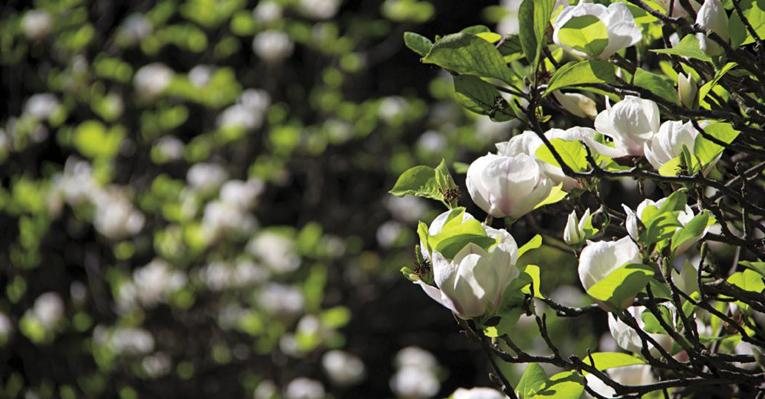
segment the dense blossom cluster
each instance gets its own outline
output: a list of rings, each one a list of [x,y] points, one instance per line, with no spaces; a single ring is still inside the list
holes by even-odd
[[[735,180],[750,179],[740,190],[762,192],[762,164],[755,162],[762,141],[755,136],[760,122],[748,104],[761,101],[758,90],[735,93],[739,86],[725,74],[759,80],[760,64],[746,64],[763,50],[745,46],[760,39],[759,4],[710,0],[699,2],[579,2],[575,6],[551,0],[507,2],[517,6],[496,28],[504,37],[478,26],[432,41],[412,33],[407,44],[427,62],[453,72],[457,100],[469,109],[498,119],[499,111],[509,112],[529,128],[496,146],[496,152],[477,158],[465,168],[465,185],[472,203],[488,215],[482,224],[449,194],[457,186],[442,165],[436,168],[416,167],[402,174],[391,193],[438,199],[450,209],[427,224],[420,222],[418,265],[401,269],[406,277],[422,287],[426,294],[458,316],[460,327],[479,341],[489,356],[514,363],[530,363],[514,388],[500,367],[493,368],[505,395],[525,398],[552,392],[554,397],[639,397],[654,390],[684,398],[722,368],[731,372],[717,384],[723,397],[728,394],[749,395],[762,388],[763,300],[762,238],[765,233],[756,200],[738,196]],[[574,253],[580,286],[590,299],[589,305],[564,305],[541,290],[547,268],[555,268],[543,257],[530,262],[524,253],[535,253],[542,244]],[[609,331],[600,344],[572,357],[561,353],[548,328],[553,317],[580,317],[593,312],[607,312]],[[513,326],[523,324],[522,313],[534,319],[544,342],[534,351],[524,351]],[[637,188],[646,199],[607,197],[615,181]],[[519,248],[511,232],[520,222],[542,234]],[[573,209],[564,225],[545,223],[540,214]],[[715,264],[731,243],[736,249],[730,266]],[[574,117],[561,121],[548,114],[550,106]],[[650,51],[672,56],[669,61],[651,58]],[[754,174],[742,177],[744,158]],[[742,358],[740,347],[760,346]],[[560,373],[548,378],[540,364]],[[687,34],[682,40],[670,36],[672,29]],[[732,331],[722,328],[720,323],[735,323]],[[483,60],[473,65],[471,55]]]

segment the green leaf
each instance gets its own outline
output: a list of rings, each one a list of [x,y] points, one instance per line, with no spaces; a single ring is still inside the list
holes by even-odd
[[[728,277],[727,282],[743,290],[758,293],[762,293],[765,288],[765,282],[763,282],[763,276],[754,270],[746,269],[742,272],[737,272]]]
[[[648,282],[654,274],[654,269],[646,265],[638,264],[627,264],[615,270],[587,290],[588,295],[598,300],[609,304],[619,309],[624,309],[632,304],[632,300],[637,293],[643,290]]]
[[[699,134],[695,140],[694,145],[694,155],[702,168],[717,159],[725,148]],[[734,129],[731,124],[723,122],[715,122],[703,128],[704,133],[724,143],[729,144],[738,136],[740,132]]]
[[[676,156],[661,166],[658,171],[659,175],[664,176],[678,176],[682,169],[682,160],[680,156]]]
[[[764,276],[765,276],[765,262],[758,260],[756,261],[740,261],[739,264],[757,272]]]
[[[585,147],[582,143],[577,141],[555,138],[550,140],[552,146],[562,159],[566,165],[576,172],[581,172],[590,168],[587,160],[587,151]],[[549,148],[545,145],[541,145],[537,150],[535,154],[536,158],[555,166],[559,167],[561,166],[554,157]]]
[[[491,246],[496,243],[495,239],[487,236],[483,225],[478,221],[474,219],[463,220],[463,216],[465,212],[465,208],[455,208],[450,213],[439,234],[428,236],[428,245],[432,251],[439,252],[447,258],[451,259],[462,249],[469,243],[473,243],[482,248],[487,249]]]
[[[707,109],[710,107],[709,103],[705,101],[705,98],[710,91],[714,88],[717,83],[724,75],[737,66],[736,62],[729,62],[724,65],[721,69],[717,71],[713,79],[707,82],[699,88],[698,93],[698,98],[699,104],[703,107]]]
[[[674,85],[674,81],[665,76],[647,71],[641,68],[638,68],[634,76],[633,85],[646,89],[671,103],[677,103],[678,99],[677,92]]]
[[[413,32],[405,32],[403,37],[406,46],[413,51],[421,56],[426,56],[431,49],[433,44],[429,39],[423,36]]]
[[[702,236],[705,229],[707,228],[710,217],[707,211],[703,211],[697,215],[681,228],[675,231],[675,232],[671,239],[672,243],[670,248],[673,253],[676,249],[693,240],[697,240]]]
[[[563,186],[562,183],[553,187],[550,193],[546,199],[536,205],[533,209],[537,209],[544,206],[556,203],[564,199],[568,194],[567,192],[563,190]]]
[[[523,0],[518,11],[520,43],[527,60],[532,67],[532,71],[536,71],[536,67],[539,61],[542,46],[545,44],[545,32],[549,24],[554,5],[556,0]]]
[[[657,333],[662,334],[666,334],[667,332],[662,325],[661,321],[649,310],[644,310],[641,314],[641,318],[644,323],[644,331],[654,334]],[[662,318],[667,325],[671,326],[674,324],[672,320],[673,318],[671,313],[667,307],[662,305],[657,305]]]
[[[126,134],[124,128],[117,126],[107,129],[101,122],[94,120],[89,120],[80,124],[76,129],[74,133],[73,142],[78,151],[83,155],[89,158],[93,159],[97,158],[110,159],[117,155],[122,142]]]
[[[699,60],[707,62],[712,62],[712,59],[703,51],[700,48],[698,39],[694,35],[690,34],[682,39],[677,45],[671,48],[663,49],[654,49],[649,51],[661,54],[675,55]]]
[[[519,258],[529,251],[540,248],[542,244],[543,239],[540,234],[536,234],[535,236],[518,249],[518,258]]]
[[[443,195],[438,190],[437,183],[435,177],[435,170],[430,167],[422,165],[418,165],[403,172],[399,177],[389,193],[396,196],[412,195],[440,200],[443,200]]]
[[[598,370],[601,371],[613,368],[623,367],[627,366],[645,364],[645,361],[640,358],[629,354],[618,352],[598,352],[590,354],[593,362],[594,360],[594,364],[591,363],[590,356],[583,357],[583,363],[593,366]]]
[[[564,371],[551,376],[544,386],[533,394],[530,399],[579,399],[583,394],[585,387],[585,380],[583,376],[573,371]]]
[[[544,93],[544,97],[556,90],[567,87],[589,84],[604,83],[616,83],[613,64],[602,60],[582,60],[568,63],[557,70],[551,78],[547,88]]]
[[[421,61],[425,63],[434,64],[458,74],[478,76],[498,79],[507,83],[511,83],[512,75],[499,52],[493,45],[473,34],[461,32],[445,36],[436,42],[426,56]]]
[[[548,380],[544,370],[536,363],[529,363],[516,386],[516,391],[521,398],[524,399],[531,396],[544,387]]]
[[[502,336],[507,335],[513,331],[513,329],[524,310],[520,307],[514,307],[499,314],[499,322],[494,326],[489,326],[484,328],[484,335],[491,338],[496,338]]]
[[[760,38],[765,37],[765,0],[740,0],[739,5],[745,17]],[[729,21],[730,29],[731,44],[735,47],[752,43],[756,40],[749,33],[739,15],[738,12],[733,12]]]
[[[537,265],[529,264],[524,267],[523,272],[527,274],[531,279],[534,289],[533,296],[539,298],[544,298],[541,292],[541,284],[540,267]],[[523,287],[521,291],[526,294],[531,294],[530,288],[532,284]]]
[[[487,115],[496,121],[505,121],[514,118],[513,114],[509,109],[507,102],[503,99],[498,90],[492,85],[475,76],[465,75],[458,75],[453,77],[455,96],[456,101],[469,110],[478,114]]]
[[[583,52],[592,57],[597,56],[602,53],[608,44],[608,31],[605,24],[597,17],[592,15],[586,15],[572,18],[558,31],[558,40],[562,43],[576,50]]]

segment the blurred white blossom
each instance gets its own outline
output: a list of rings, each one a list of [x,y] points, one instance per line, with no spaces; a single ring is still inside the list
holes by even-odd
[[[321,361],[323,369],[331,381],[338,386],[347,386],[355,384],[362,380],[365,376],[365,366],[361,359],[354,355],[344,351],[338,350],[331,350],[324,354]]]
[[[98,192],[95,198],[95,215],[93,223],[97,231],[108,238],[116,240],[137,234],[143,228],[145,221],[144,215],[139,211],[134,208],[132,203],[122,191],[115,188]]]
[[[254,38],[252,44],[253,50],[258,57],[269,63],[278,63],[288,58],[292,53],[294,49],[294,44],[290,38],[285,32],[274,30],[259,32]]]
[[[152,306],[167,299],[168,295],[182,288],[186,283],[187,279],[184,273],[173,269],[171,265],[162,259],[156,258],[144,266],[135,270],[133,274],[133,282],[138,300],[145,306]]]
[[[302,312],[305,300],[301,291],[295,287],[278,283],[269,283],[261,288],[257,296],[257,304],[265,311],[274,315],[280,315],[293,316]]]
[[[321,399],[325,398],[326,394],[325,390],[322,384],[318,381],[301,377],[293,380],[286,387],[284,394],[284,399]]]
[[[60,295],[54,292],[48,292],[39,296],[35,301],[32,308],[32,316],[47,330],[54,329],[63,318],[65,309],[63,300],[61,299]]]
[[[21,23],[21,29],[26,37],[32,40],[41,40],[48,36],[52,29],[53,23],[53,18],[46,10],[34,9],[26,12],[22,18]]]
[[[60,104],[56,96],[50,93],[40,93],[31,96],[27,100],[24,107],[24,113],[33,117],[39,120],[47,120],[57,110]]]
[[[274,22],[278,20],[282,17],[282,8],[280,4],[275,1],[271,0],[265,0],[259,2],[253,10],[253,17],[258,21],[262,23],[266,24]]]
[[[190,167],[187,173],[186,178],[190,186],[194,189],[201,192],[206,193],[217,190],[225,181],[227,177],[227,174],[223,167],[214,163],[197,163]]]
[[[163,93],[170,84],[173,77],[174,73],[169,67],[162,63],[155,62],[141,67],[134,76],[133,83],[138,95],[147,98],[153,98]]]
[[[300,265],[300,258],[297,253],[294,242],[288,238],[280,234],[270,231],[263,231],[253,238],[247,245],[247,249],[250,253],[276,273],[285,273],[295,271]]]
[[[310,18],[321,20],[332,18],[337,12],[341,4],[341,0],[298,0],[298,10],[304,15]]]

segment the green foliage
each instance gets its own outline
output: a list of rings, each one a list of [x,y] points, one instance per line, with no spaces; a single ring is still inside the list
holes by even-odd
[[[492,44],[472,33],[461,32],[442,37],[436,41],[428,53],[421,61],[428,64],[434,64],[455,73],[497,79],[509,84],[513,82],[513,78],[500,53]]]
[[[553,0],[541,0],[536,1],[528,0],[524,0],[521,4],[518,13],[519,24],[520,26],[519,33],[520,43],[527,60],[532,67],[531,70],[536,71],[542,49],[545,45],[545,33],[549,24],[555,1]]]
[[[444,160],[434,169],[423,165],[416,166],[407,170],[400,175],[393,187],[389,192],[394,195],[398,196],[411,195],[438,200],[450,207],[454,207],[454,195],[457,189],[453,179],[449,173]]]
[[[644,360],[638,357],[628,354],[620,352],[596,352],[590,354],[582,359],[584,363],[593,366],[598,370],[602,371],[614,368],[636,365],[645,364]]]
[[[654,270],[650,266],[639,264],[628,264],[620,267],[611,272],[605,277],[597,282],[587,290],[588,295],[616,309],[623,309],[631,305],[633,299],[637,293],[643,290],[654,274]]]
[[[570,62],[555,71],[549,82],[544,94],[546,96],[557,90],[567,87],[572,87],[602,83],[616,83],[613,64],[606,61],[598,60],[583,60]]]

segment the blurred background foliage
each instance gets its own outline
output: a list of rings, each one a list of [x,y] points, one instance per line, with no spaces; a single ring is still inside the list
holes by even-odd
[[[451,316],[399,275],[399,268],[414,261],[411,251],[417,219],[431,220],[438,207],[414,198],[396,199],[385,194],[400,173],[412,165],[469,160],[511,136],[517,125],[467,113],[453,102],[451,77],[421,63],[403,44],[402,33],[411,29],[430,37],[477,24],[495,25],[512,12],[493,1],[407,0],[190,0],[130,1],[39,0],[32,3],[11,0],[0,6],[0,249],[0,396],[9,398],[150,397],[361,398],[446,396],[459,386],[487,385],[485,357],[458,333]],[[573,257],[547,246],[524,260],[561,272],[545,273],[542,289],[575,281]],[[606,318],[575,327],[553,323],[551,328],[566,350],[582,352],[598,345],[592,326],[603,332]],[[572,305],[583,299],[579,287],[565,286],[553,295]],[[512,230],[519,244],[532,237],[531,227],[521,220]],[[523,319],[518,328],[519,342],[532,346],[541,338],[523,333]],[[543,221],[559,228],[563,221]]]

